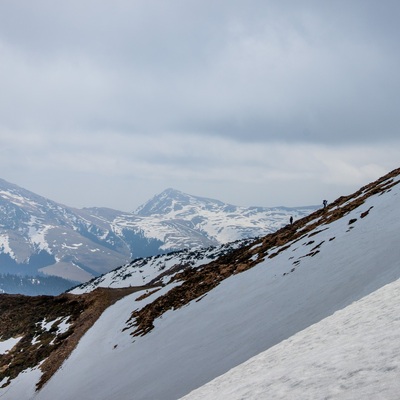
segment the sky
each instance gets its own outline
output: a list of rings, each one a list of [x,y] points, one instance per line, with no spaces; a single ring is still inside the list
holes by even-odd
[[[73,207],[102,206],[131,211],[165,189],[171,187],[193,195],[208,197],[243,206],[289,206],[312,205],[348,194],[397,167],[400,156],[400,79],[399,2],[388,0],[319,1],[219,0],[72,0],[67,2],[15,0],[1,0],[0,8],[0,177],[48,198]]]

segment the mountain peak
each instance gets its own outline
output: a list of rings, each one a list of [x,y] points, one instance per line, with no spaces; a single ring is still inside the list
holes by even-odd
[[[170,188],[165,189],[160,195],[162,195],[175,196],[180,194],[184,194],[184,193],[176,189],[170,187]]]
[[[151,199],[138,208],[134,213],[141,216],[148,216],[162,214],[162,215],[173,214],[182,211],[187,207],[207,208],[215,206],[225,206],[226,204],[218,200],[200,197],[187,194],[173,188],[168,188]]]

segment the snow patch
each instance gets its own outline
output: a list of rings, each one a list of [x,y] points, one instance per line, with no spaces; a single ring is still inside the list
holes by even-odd
[[[0,355],[2,354],[6,354],[9,351],[20,341],[22,337],[19,337],[15,338],[10,338],[4,341],[0,340]]]

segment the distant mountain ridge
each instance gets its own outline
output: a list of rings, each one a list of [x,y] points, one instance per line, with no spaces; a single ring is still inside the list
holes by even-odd
[[[157,195],[141,206],[133,213],[138,216],[155,219],[162,219],[164,223],[168,221],[199,233],[209,240],[200,247],[205,247],[209,245],[217,245],[251,237],[256,237],[270,233],[287,224],[291,215],[296,220],[316,210],[319,206],[290,207],[247,207],[237,206],[213,199],[190,195],[174,189],[170,188]],[[166,243],[164,247],[172,250],[174,245],[168,243],[168,236],[158,238]],[[179,246],[178,249],[194,247]]]
[[[290,208],[238,207],[216,200],[192,196],[171,188],[164,191],[141,206],[134,212],[126,212],[100,207],[77,209],[60,204],[0,179],[0,273],[14,273],[33,275],[38,273],[83,282],[135,259],[183,249],[195,249],[218,245],[237,240],[260,236],[272,232],[288,223],[290,214],[296,219],[313,212],[316,207],[306,207]]]

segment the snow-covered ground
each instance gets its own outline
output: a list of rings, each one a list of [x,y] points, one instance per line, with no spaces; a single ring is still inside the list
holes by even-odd
[[[359,399],[375,399],[398,400],[400,396],[400,319],[399,315],[400,293],[400,281],[397,280],[302,331],[251,359],[182,398],[182,400],[209,400],[222,399],[237,400],[241,399],[272,400],[305,399],[309,400],[332,399],[350,400]]]
[[[18,337],[16,338],[10,338],[4,341],[0,339],[0,355],[3,354],[7,353],[10,350],[18,343],[21,338],[22,337]]]
[[[11,384],[1,389],[0,399],[21,400],[29,400],[33,398],[35,391],[37,382],[39,381],[42,374],[39,367],[31,368],[24,371],[20,374],[13,380]],[[0,387],[8,380],[5,379],[0,383]]]
[[[189,266],[193,268],[197,268],[233,250],[252,242],[252,239],[244,239],[235,242],[213,247],[195,250],[189,250],[187,249],[175,252],[135,260],[90,281],[70,290],[70,293],[75,294],[89,293],[99,287],[118,288],[132,286],[144,286],[164,272],[177,265]],[[161,278],[162,283],[167,283],[173,274]]]
[[[70,357],[39,393],[32,397],[36,400],[105,399],[135,399],[170,400],[179,398],[239,365],[249,372],[241,382],[236,379],[241,373],[236,370],[192,394],[193,398],[236,398],[224,395],[228,385],[235,386],[243,399],[273,398],[298,399],[328,398],[347,399],[377,398],[394,399],[399,390],[397,381],[399,352],[399,318],[394,314],[398,301],[400,276],[400,200],[399,185],[382,195],[376,195],[341,219],[316,229],[280,252],[273,258],[267,258],[252,269],[228,278],[199,301],[193,301],[181,309],[166,312],[155,321],[155,328],[145,336],[133,337],[124,329],[132,311],[141,307],[168,290],[168,286],[142,301],[136,301],[137,293],[124,298],[108,309],[82,339]],[[255,371],[267,369],[267,376]],[[271,396],[264,393],[271,384]],[[268,367],[258,367],[261,359]],[[246,390],[254,385],[254,393]]]

